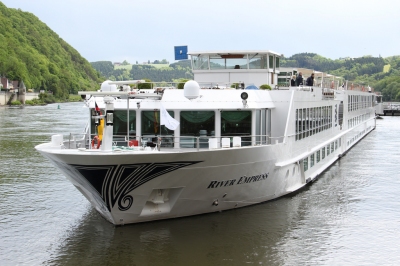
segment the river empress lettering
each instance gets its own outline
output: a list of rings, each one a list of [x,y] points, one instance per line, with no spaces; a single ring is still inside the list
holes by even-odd
[[[263,174],[251,176],[250,177],[244,176],[240,177],[238,181],[236,179],[217,181],[211,181],[207,189],[212,188],[224,187],[228,186],[237,185],[255,182],[266,180],[269,174],[270,173],[265,173]]]

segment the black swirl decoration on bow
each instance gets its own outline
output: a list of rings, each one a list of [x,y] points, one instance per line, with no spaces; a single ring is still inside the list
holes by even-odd
[[[133,201],[133,197],[129,194],[135,189],[149,181],[157,177],[184,167],[199,163],[200,161],[190,162],[175,162],[153,163],[130,164],[122,165],[83,166],[81,165],[68,165],[72,168],[87,180],[91,185],[100,195],[107,207],[110,212],[117,202],[119,211],[127,211],[132,205]]]

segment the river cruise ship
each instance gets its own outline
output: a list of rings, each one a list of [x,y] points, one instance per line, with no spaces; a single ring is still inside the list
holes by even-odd
[[[67,135],[53,135],[50,142],[37,145],[36,149],[45,157],[49,159],[90,202],[103,217],[115,225],[143,222],[223,211],[247,206],[271,200],[295,192],[314,180],[376,126],[376,96],[372,88],[355,84],[327,75],[315,75],[313,85],[305,86],[306,76],[303,83],[292,86],[279,86],[278,78],[284,76],[291,77],[295,70],[286,68],[283,76],[280,64],[281,54],[267,50],[239,51],[224,51],[190,52],[194,79],[181,84],[149,83],[140,80],[122,81],[105,81],[97,92],[80,92],[88,109],[88,124],[82,133],[73,132]]]

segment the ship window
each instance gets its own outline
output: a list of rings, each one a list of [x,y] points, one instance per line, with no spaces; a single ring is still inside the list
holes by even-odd
[[[303,161],[304,165],[303,163],[304,171],[304,172],[308,170],[308,157],[306,157]]]
[[[319,131],[322,131],[323,129],[323,120],[322,107],[319,107]]]
[[[181,142],[181,147],[195,148],[196,142],[194,137],[203,136],[213,136],[215,133],[215,111],[180,111],[180,120]],[[203,141],[208,148],[208,142],[206,138]],[[202,146],[201,142],[199,146]]]
[[[326,148],[327,150],[327,156],[331,155],[330,154],[330,145],[328,144]]]
[[[306,109],[304,108],[305,109],[301,109],[303,110],[302,119],[302,126],[303,138],[307,137],[306,136]]]
[[[310,157],[310,167],[313,167],[314,165],[315,160],[314,159],[314,155],[313,153]]]
[[[302,109],[299,109],[299,139],[302,139],[303,125],[304,121]]]
[[[305,116],[305,123],[306,137],[310,136],[309,135],[309,108],[306,108],[305,111],[306,111]]]
[[[251,54],[249,54],[249,68],[252,69],[266,69],[268,68],[267,63],[267,56],[263,55]]]
[[[210,57],[210,68],[211,70],[220,69],[225,69],[225,59],[221,58],[214,58]]]
[[[196,70],[208,70],[208,55],[201,55],[199,56],[192,56],[192,61],[193,69]]]
[[[256,129],[255,133],[256,137],[256,144],[262,144],[260,145],[268,144],[267,134],[270,134],[269,129],[269,121],[270,123],[268,116],[269,111],[265,109],[260,109],[262,110],[256,110],[255,115],[256,113]]]
[[[325,157],[325,147],[323,147],[322,149],[321,156],[322,154],[322,159],[326,158]]]
[[[160,129],[160,111],[142,111],[141,114],[141,129],[142,135],[171,135],[175,132],[172,130],[170,130],[163,125],[162,125]],[[174,117],[174,112],[172,111],[168,111],[168,113],[172,116],[170,117]]]
[[[309,135],[314,135],[315,122],[314,117],[314,108],[310,108],[310,124],[311,134]]]
[[[227,58],[225,59],[226,65],[226,69],[247,69],[247,57],[243,57],[245,58]]]
[[[295,120],[295,140],[298,140],[298,134],[299,130],[298,121],[298,109],[296,109]]]
[[[334,143],[332,141],[331,146],[331,153],[335,152],[334,151]]]
[[[251,111],[221,111],[221,136],[228,136],[232,137],[237,136],[241,136],[242,146],[251,146],[251,122],[252,118]]]
[[[127,131],[128,125],[129,123],[129,128],[130,134],[135,135],[136,131],[136,111],[134,110],[130,110],[129,113],[129,122],[128,119],[128,115],[126,110],[114,110],[114,119],[113,130],[113,134],[119,137],[124,137],[127,135]]]
[[[320,160],[320,151],[318,150],[316,154],[316,162],[318,163]]]

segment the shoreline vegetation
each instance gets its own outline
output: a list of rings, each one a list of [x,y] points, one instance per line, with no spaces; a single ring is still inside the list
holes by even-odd
[[[63,100],[55,98],[53,95],[43,94],[39,94],[39,98],[38,99],[28,100],[25,101],[25,104],[22,103],[18,100],[12,101],[11,104],[0,105],[0,107],[19,106],[26,105],[24,106],[41,106],[53,103],[57,103],[76,102],[83,101],[80,95],[70,94],[68,98]]]

